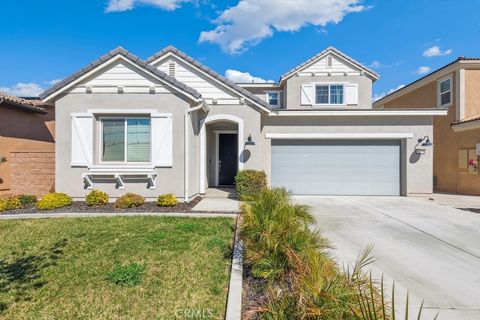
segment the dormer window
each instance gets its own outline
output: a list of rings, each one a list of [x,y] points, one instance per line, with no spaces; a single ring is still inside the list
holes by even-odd
[[[279,107],[280,105],[280,93],[277,91],[273,91],[271,92],[267,92],[266,95],[266,99],[269,105],[270,106],[275,107]]]
[[[447,78],[445,78],[438,81],[438,101],[437,103],[439,107],[449,107],[452,103],[452,77],[450,76]]]

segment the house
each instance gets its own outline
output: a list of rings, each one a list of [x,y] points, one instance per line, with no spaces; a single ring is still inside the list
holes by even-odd
[[[186,201],[197,195],[205,193],[208,187],[233,185],[237,170],[246,169],[265,170],[271,185],[285,187],[297,194],[352,195],[403,195],[432,192],[432,151],[418,145],[417,139],[432,135],[433,116],[447,114],[441,109],[373,110],[371,102],[372,83],[379,77],[376,73],[331,46],[287,73],[275,84],[239,84],[233,83],[188,55],[171,46],[157,53],[145,61],[121,48],[115,49],[40,95],[45,103],[56,103],[56,190],[80,199],[92,188],[100,188],[116,198],[126,192],[135,192],[151,199],[162,193],[172,193]]]
[[[375,102],[374,107],[386,110],[392,109],[415,107],[420,108],[443,110],[448,112],[447,117],[435,117],[433,137],[435,141],[434,154],[434,189],[439,192],[458,193],[480,195],[480,177],[478,169],[478,159],[480,152],[480,59],[460,57],[454,61],[423,77],[401,89]]]
[[[54,187],[54,153],[55,149],[54,136],[54,109],[51,105],[45,104],[37,99],[25,99],[13,96],[0,92],[0,156],[5,160],[0,162],[0,194],[32,194],[40,196],[51,191]]]

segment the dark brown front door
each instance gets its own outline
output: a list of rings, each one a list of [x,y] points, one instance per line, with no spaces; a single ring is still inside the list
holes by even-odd
[[[218,179],[219,185],[224,186],[234,186],[234,179],[237,172],[238,158],[238,145],[237,134],[226,134],[219,133],[219,151],[218,174]]]

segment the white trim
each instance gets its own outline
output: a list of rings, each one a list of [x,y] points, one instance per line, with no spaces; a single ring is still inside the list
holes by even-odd
[[[238,136],[238,130],[215,130],[215,179],[215,185],[219,187],[219,135],[222,134],[237,134]]]
[[[448,111],[447,109],[420,109],[410,110],[406,109],[402,110],[382,109],[374,109],[370,110],[305,110],[299,111],[279,110],[275,110],[268,116],[338,116],[428,116],[447,115]]]
[[[388,140],[395,139],[413,139],[413,133],[266,133],[266,139],[326,139],[344,139],[354,139],[352,140],[363,139]]]
[[[90,114],[121,114],[119,115],[128,114],[148,114],[152,115],[154,114],[159,116],[166,115],[164,116],[170,115],[171,117],[171,114],[163,113],[165,114],[159,113],[157,113],[157,110],[151,109],[135,109],[130,107],[130,109],[89,109],[86,111]]]
[[[158,68],[157,64],[161,61],[171,56],[173,56],[184,63],[190,66],[194,69],[203,74],[210,79],[221,85],[221,86],[225,88],[233,91],[240,96],[249,101],[261,109],[270,114],[271,110],[265,107],[257,102],[246,96],[237,90],[233,87],[228,85],[214,77],[209,74],[194,64],[184,59],[178,55],[173,52],[167,52],[167,53],[159,57],[149,64]]]
[[[453,78],[451,74],[437,80],[437,107],[440,108],[446,108],[450,107],[453,103]],[[446,104],[442,105],[441,102],[441,83],[449,80],[450,84],[450,90],[443,93],[450,93],[450,102]]]
[[[238,170],[242,170],[244,166],[241,160],[244,144],[244,121],[240,118],[232,115],[226,114],[220,114],[209,116],[201,120],[200,125],[200,180],[200,193],[204,194],[206,190],[206,174],[207,170],[206,151],[206,145],[207,141],[206,134],[206,125],[211,123],[224,121],[236,123],[238,131]]]
[[[122,61],[141,70],[150,76],[156,79],[163,84],[177,92],[181,92],[181,93],[189,98],[194,101],[198,101],[199,100],[189,93],[178,88],[172,85],[147,69],[127,59],[120,54],[117,54],[116,56],[104,62],[99,65],[68,84],[57,90],[52,93],[43,100],[43,102],[48,102],[62,93],[72,88],[86,79],[108,66],[121,60]]]
[[[452,130],[456,132],[460,132],[469,130],[480,129],[480,118],[479,120],[475,120],[473,121],[455,124],[454,124],[451,126]]]

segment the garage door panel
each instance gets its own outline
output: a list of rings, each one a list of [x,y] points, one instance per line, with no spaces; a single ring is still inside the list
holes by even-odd
[[[400,141],[319,140],[272,140],[272,185],[287,188],[295,194],[355,195],[400,195]]]

